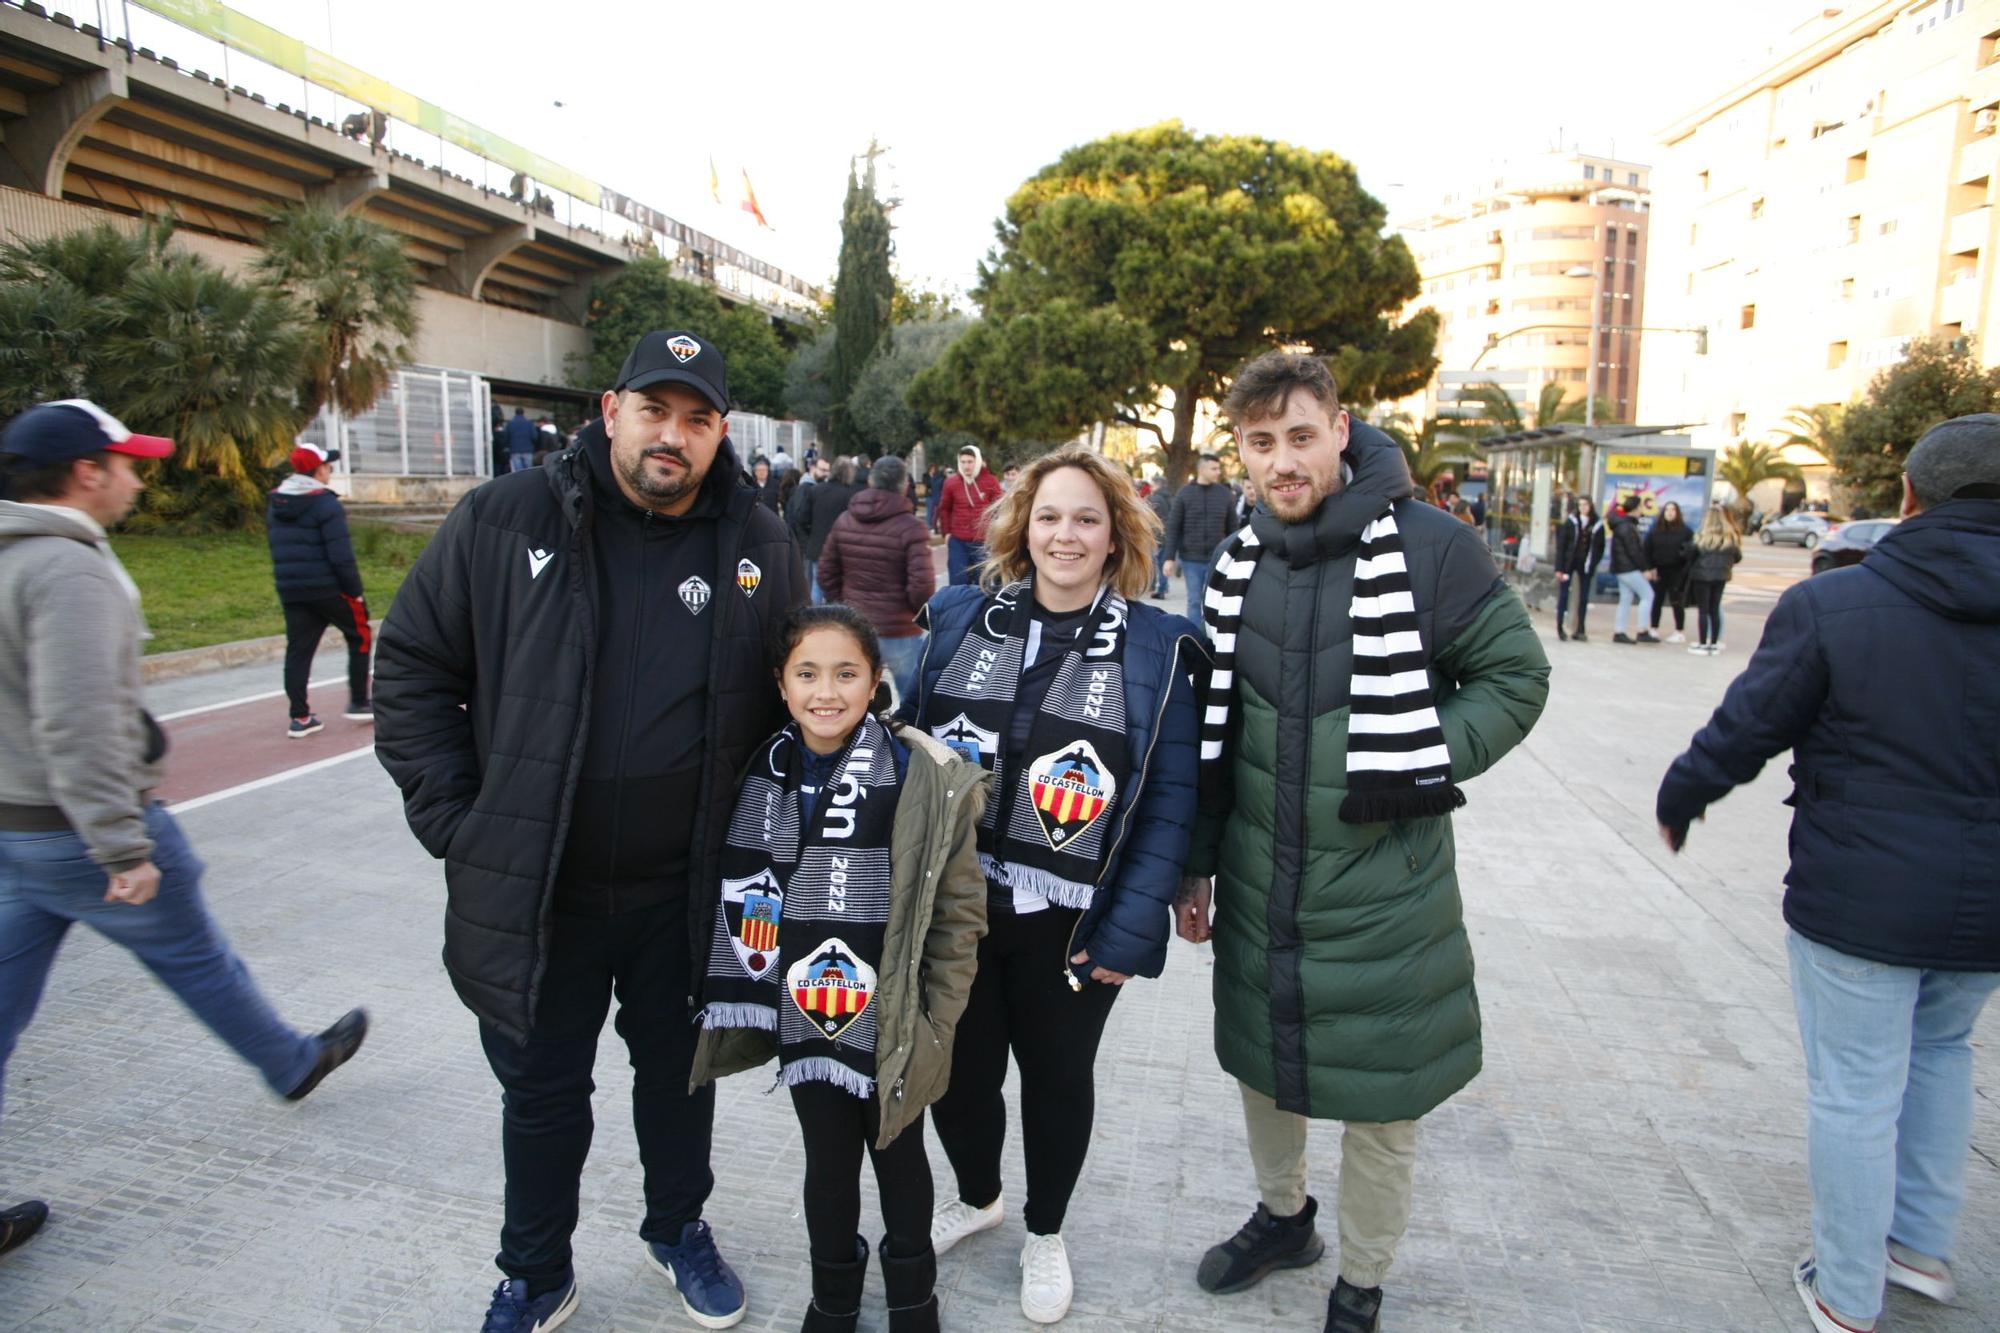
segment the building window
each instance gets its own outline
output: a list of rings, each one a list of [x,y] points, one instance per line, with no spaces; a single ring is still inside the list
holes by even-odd
[[[1898,219],[1893,216],[1882,221],[1878,227],[1878,235],[1885,236],[1895,233],[1898,226]]]
[[[1855,279],[1851,277],[1846,277],[1840,280],[1839,289],[1839,296],[1842,301],[1852,301],[1855,293]]]
[[[1697,181],[1700,190],[1705,193],[1709,190],[1710,182],[1710,172],[1707,170],[1702,170],[1697,175]]]
[[[1852,215],[1847,218],[1846,225],[1846,243],[1850,245],[1858,243],[1860,238],[1862,220],[1860,215]]]
[[[1596,176],[1596,169],[1594,165],[1586,164],[1583,169],[1583,175],[1585,180],[1595,180]]]
[[[1848,344],[1846,340],[1832,342],[1828,345],[1827,362],[1827,369],[1839,369],[1845,365],[1848,353]]]
[[[1518,230],[1515,234],[1516,241],[1588,240],[1595,238],[1595,228],[1587,226],[1568,226],[1566,227],[1544,227]]]
[[[1846,162],[1846,170],[1845,179],[1847,183],[1853,183],[1865,179],[1867,173],[1868,155],[1865,151],[1849,157]]]
[[[1747,418],[1745,413],[1739,412],[1734,412],[1729,415],[1730,427],[1730,434],[1734,437],[1742,437]]]
[[[1756,307],[1754,303],[1742,306],[1740,312],[1740,320],[1739,327],[1745,330],[1755,328],[1756,318]]]
[[[1637,187],[1639,184],[1639,176],[1637,172],[1627,172],[1626,184],[1631,187]]]

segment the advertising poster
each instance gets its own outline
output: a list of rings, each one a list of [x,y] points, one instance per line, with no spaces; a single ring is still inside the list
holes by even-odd
[[[1627,449],[1609,449],[1604,455],[1597,499],[1600,513],[1607,516],[1616,510],[1628,496],[1638,495],[1641,503],[1636,512],[1642,536],[1648,532],[1661,509],[1668,501],[1678,504],[1689,527],[1698,530],[1710,500],[1713,477],[1713,455],[1706,452]],[[1599,593],[1616,585],[1608,572],[1611,561],[1607,558],[1595,583]]]

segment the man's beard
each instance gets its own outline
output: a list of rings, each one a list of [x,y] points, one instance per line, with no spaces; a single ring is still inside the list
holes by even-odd
[[[699,488],[705,478],[705,472],[696,472],[686,456],[677,450],[656,446],[642,450],[619,468],[620,474],[633,493],[664,505],[673,503]],[[646,466],[647,460],[653,457],[671,458],[681,463],[682,469],[679,474],[662,478],[650,472]]]

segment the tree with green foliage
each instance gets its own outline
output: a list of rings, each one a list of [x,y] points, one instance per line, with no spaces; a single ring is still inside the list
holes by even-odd
[[[677,278],[666,259],[641,257],[593,286],[584,322],[591,339],[589,354],[571,361],[571,381],[576,388],[600,392],[613,385],[634,343],[648,331],[683,328],[709,339],[725,354],[733,406],[747,411],[779,416],[783,411],[786,352],[766,316],[753,306],[727,308],[711,289]]]
[[[1936,338],[1913,339],[1903,360],[1877,374],[1863,397],[1846,407],[1829,438],[1827,455],[1839,479],[1856,500],[1878,513],[1897,513],[1901,507],[1903,467],[1909,451],[1929,427],[1958,416],[2000,410],[2000,368],[1982,369],[1973,350]]]
[[[1797,466],[1783,459],[1779,446],[1740,441],[1721,456],[1717,463],[1716,477],[1736,490],[1737,500],[1733,506],[1739,529],[1743,529],[1752,509],[1751,492],[1759,484],[1776,478],[1803,484],[1803,473]]]
[[[829,371],[831,400],[830,424],[833,443],[843,451],[855,451],[867,445],[845,417],[848,400],[890,329],[898,289],[891,266],[893,247],[887,206],[877,195],[876,159],[880,151],[871,140],[865,171],[857,177],[852,162],[842,216],[841,241],[833,299],[834,340]]]
[[[874,457],[887,452],[903,456],[920,440],[936,439],[954,455],[962,441],[909,403],[909,389],[915,378],[938,360],[972,323],[965,317],[895,325],[888,344],[871,360],[849,397],[847,407],[848,426],[865,444],[866,452]]]
[[[792,418],[812,423],[822,438],[830,438],[833,402],[831,370],[836,334],[830,326],[796,349],[786,367],[783,392],[784,413]]]
[[[177,452],[154,470],[133,526],[182,531],[210,531],[256,525],[272,470],[289,450],[302,419],[296,398],[309,335],[303,314],[281,291],[227,274],[197,256],[168,249],[171,223],[147,224],[133,233],[108,223],[52,239],[0,246],[0,412],[13,413],[43,398],[89,396],[134,429],[173,437]],[[61,316],[78,321],[70,328],[51,322]]]
[[[299,399],[308,420],[328,404],[349,417],[369,411],[385,390],[394,374],[412,358],[409,343],[418,329],[417,273],[398,232],[360,216],[339,214],[321,204],[281,208],[269,226],[254,270],[268,281],[290,294],[305,310],[309,335]]]
[[[1533,412],[1526,415],[1505,388],[1494,381],[1484,381],[1464,387],[1460,401],[1477,404],[1478,415],[1459,418],[1469,427],[1485,435],[1511,434],[1530,429],[1545,429],[1561,424],[1582,424],[1586,417],[1584,397],[1568,398],[1562,385],[1552,380],[1541,385]],[[1598,397],[1596,415],[1597,422],[1606,423],[1612,421],[1612,406],[1606,398]]]
[[[1484,451],[1470,440],[1451,433],[1458,427],[1456,422],[1445,423],[1432,416],[1419,425],[1406,413],[1397,412],[1384,419],[1380,428],[1401,446],[1414,484],[1426,492],[1445,474],[1453,471],[1460,464],[1484,458]]]
[[[1350,407],[1417,392],[1434,371],[1438,316],[1428,309],[1398,325],[1398,313],[1419,294],[1417,266],[1401,238],[1384,234],[1386,209],[1360,187],[1353,165],[1336,154],[1250,136],[1202,136],[1172,121],[1077,146],[1022,185],[1011,198],[974,294],[985,316],[914,388],[915,401],[930,415],[993,442],[1020,436],[1063,438],[1098,420],[1128,421],[1158,438],[1172,485],[1191,475],[1199,404],[1218,400],[1242,361],[1276,347],[1308,347],[1326,357]],[[1047,378],[1066,390],[1052,402],[1024,389]],[[1013,332],[1020,321],[1036,322],[1028,337]]]

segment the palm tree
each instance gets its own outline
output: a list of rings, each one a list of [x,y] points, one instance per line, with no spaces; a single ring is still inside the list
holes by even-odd
[[[1803,483],[1803,474],[1797,466],[1784,460],[1776,446],[1740,441],[1721,457],[1717,465],[1716,476],[1736,489],[1738,499],[1734,507],[1739,529],[1743,528],[1751,510],[1750,494],[1754,487],[1767,480],[1781,479]]]
[[[1479,419],[1488,435],[1517,433],[1529,429],[1545,429],[1559,424],[1584,422],[1586,415],[1583,396],[1568,400],[1560,382],[1548,381],[1541,386],[1532,414],[1524,415],[1520,406],[1498,382],[1487,381],[1469,385],[1463,390],[1462,399],[1478,403],[1481,409]],[[1609,422],[1615,413],[1609,401],[1599,396],[1595,415],[1598,422]]]
[[[323,206],[309,205],[279,210],[265,233],[265,247],[256,264],[258,272],[288,292],[304,309],[310,330],[298,403],[308,419],[329,403],[344,415],[366,412],[386,389],[390,376],[411,358],[408,343],[418,327],[416,271],[395,231],[361,217],[341,215]]]
[[[1439,418],[1426,419],[1419,428],[1407,413],[1397,412],[1384,417],[1380,428],[1401,446],[1415,487],[1427,493],[1444,473],[1451,470],[1458,464],[1483,458],[1484,452],[1469,439],[1441,436]]]
[[[121,298],[122,327],[107,340],[97,377],[100,400],[135,429],[169,435],[177,449],[146,497],[145,511],[156,525],[203,529],[251,524],[260,510],[266,471],[285,455],[301,422],[296,395],[309,333],[292,303],[262,284],[241,280],[187,254],[134,271]]]
[[[1797,444],[1808,446],[1830,461],[1832,441],[1838,430],[1845,407],[1836,403],[1823,404],[1794,406],[1783,419],[1782,427],[1786,432],[1785,445]]]

